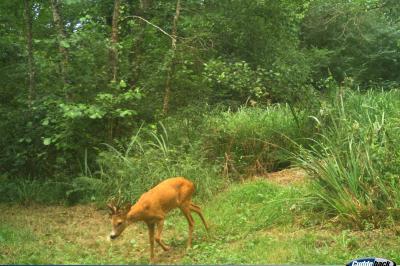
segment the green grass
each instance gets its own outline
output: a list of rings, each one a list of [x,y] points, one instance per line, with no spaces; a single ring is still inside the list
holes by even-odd
[[[400,218],[400,183],[399,179],[400,141],[397,136],[400,134],[399,117],[400,92],[395,90],[388,92],[368,92],[364,94],[349,92],[338,96],[330,108],[325,108],[327,114],[316,119],[320,128],[319,136],[315,138],[313,147],[309,149],[301,148],[302,152],[296,156],[299,164],[311,174],[314,179],[312,192],[317,199],[316,208],[332,217],[335,217],[352,228],[359,228],[391,226]]]
[[[163,180],[170,177],[177,176],[182,176],[193,181],[196,185],[196,196],[203,199],[208,198],[221,189],[227,184],[227,180],[219,174],[219,166],[214,162],[207,161],[203,154],[198,142],[194,143],[188,147],[171,144],[168,133],[161,123],[161,134],[154,131],[142,133],[138,132],[125,147],[115,147],[108,145],[108,150],[100,153],[98,160],[100,167],[99,179],[103,182],[104,186],[100,190],[98,194],[103,196],[105,199],[113,197],[125,201],[131,202],[137,200],[140,195]],[[146,137],[141,136],[148,134]]]
[[[331,223],[314,225],[309,221],[315,218],[308,216],[309,203],[300,197],[308,191],[307,185],[282,186],[259,180],[233,185],[201,205],[211,228],[208,235],[195,213],[196,224],[192,249],[186,251],[187,225],[185,218],[177,211],[173,212],[166,222],[163,234],[164,240],[173,247],[169,252],[162,251],[160,247],[156,248],[157,263],[179,264],[221,264],[236,263],[259,264],[280,264],[284,263],[303,264],[342,264],[358,257],[373,256],[383,257],[399,261],[398,247],[400,243],[399,226],[389,229],[354,231],[342,229]],[[29,208],[16,205],[0,205],[0,211],[4,214],[0,218],[0,263],[28,263],[103,264],[135,264],[148,262],[148,249],[147,230],[143,223],[136,224],[127,229],[119,239],[110,242],[105,239],[110,230],[110,222],[106,211],[97,209],[90,205],[69,207],[55,206],[33,206]]]
[[[280,264],[286,263],[305,264],[342,264],[354,258],[366,256],[381,256],[399,260],[399,255],[396,247],[400,242],[398,232],[388,230],[362,231],[353,231],[342,229],[333,223],[319,224],[320,218],[309,214],[312,203],[307,201],[302,197],[310,192],[307,185],[291,187],[283,187],[262,181],[257,181],[233,186],[227,191],[221,194],[209,205],[206,214],[210,217],[214,217],[213,237],[211,241],[198,244],[190,254],[183,259],[183,263],[205,263],[210,264],[219,263]],[[384,242],[385,248],[381,249]]]

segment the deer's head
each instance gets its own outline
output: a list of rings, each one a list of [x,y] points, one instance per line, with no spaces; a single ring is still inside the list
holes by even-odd
[[[127,217],[127,214],[129,209],[125,208],[121,210],[116,207],[116,206],[112,204],[107,205],[111,212],[112,230],[110,234],[110,239],[114,239],[118,237],[125,229],[129,224]]]

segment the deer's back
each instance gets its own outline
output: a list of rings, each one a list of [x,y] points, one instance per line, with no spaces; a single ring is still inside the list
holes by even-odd
[[[191,200],[192,195],[195,189],[192,182],[182,177],[173,177],[175,178],[170,178],[163,181],[156,186],[145,193],[139,199],[138,203],[149,209],[162,209],[165,213],[175,208],[180,207],[182,203],[186,202]]]

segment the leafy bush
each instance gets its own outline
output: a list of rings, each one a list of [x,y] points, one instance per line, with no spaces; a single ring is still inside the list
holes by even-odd
[[[99,179],[91,177],[84,176],[80,176],[72,180],[70,187],[65,194],[68,204],[74,204],[80,201],[89,200],[96,200],[96,196],[101,198],[104,192],[105,184]]]
[[[397,2],[387,3],[380,8],[372,8],[371,1],[347,1],[327,0],[318,0],[311,3],[302,22],[302,31],[301,38],[304,46],[318,50],[328,56],[322,65],[320,71],[316,72],[315,78],[332,74],[338,80],[342,80],[349,76],[353,77],[356,83],[366,86],[376,83],[382,86],[389,87],[400,82],[397,69],[399,69],[399,47],[398,43],[399,33],[399,25],[388,15],[395,10],[394,6],[398,6]]]
[[[235,112],[228,111],[209,116],[206,121],[203,139],[203,145],[209,159],[223,161],[224,171],[225,174],[232,177],[236,177],[243,174],[248,175],[260,174],[269,171],[280,169],[289,165],[290,161],[288,151],[294,151],[298,148],[293,144],[292,140],[302,141],[312,133],[312,127],[308,127],[309,120],[305,112],[299,112],[296,116],[296,120],[288,105],[275,105],[264,108],[242,108]]]
[[[217,103],[225,105],[236,110],[240,106],[248,102],[254,104],[278,103],[289,103],[293,106],[297,106],[308,107],[316,102],[314,87],[310,86],[312,69],[310,66],[315,60],[312,52],[307,58],[302,52],[290,50],[281,55],[279,59],[266,69],[260,66],[252,67],[249,63],[244,61],[232,62],[226,62],[221,59],[215,59],[208,61],[205,65],[203,75],[206,82],[211,89],[209,97],[212,104]]]
[[[267,90],[265,86],[265,79],[267,74],[265,69],[259,68],[253,71],[247,62],[242,61],[233,63],[227,63],[221,60],[211,60],[205,64],[204,75],[207,82],[213,89],[213,93],[212,97],[215,100],[211,102],[227,101],[228,105],[236,107],[244,103],[249,99],[257,100],[259,99],[265,101],[269,98]]]

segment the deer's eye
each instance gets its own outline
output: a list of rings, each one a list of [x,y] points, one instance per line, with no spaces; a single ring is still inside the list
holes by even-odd
[[[117,226],[119,226],[123,223],[121,221],[117,223]]]

